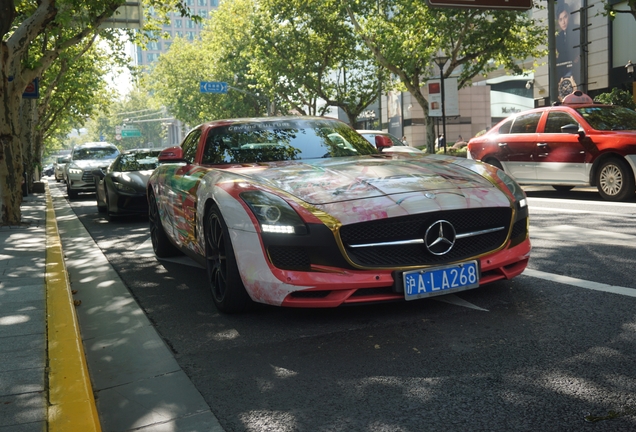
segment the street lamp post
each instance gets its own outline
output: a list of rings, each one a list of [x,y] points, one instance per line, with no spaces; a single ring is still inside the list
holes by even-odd
[[[446,142],[446,130],[445,107],[445,96],[444,77],[444,73],[443,69],[448,60],[448,58],[442,49],[439,49],[435,58],[435,63],[439,66],[440,72],[441,98],[442,121],[443,135],[443,139],[444,155],[447,151]]]
[[[634,72],[636,65],[635,65],[629,60],[625,67],[627,73],[629,78],[632,79],[632,97],[634,101],[635,103],[636,101],[636,81],[634,76]]]

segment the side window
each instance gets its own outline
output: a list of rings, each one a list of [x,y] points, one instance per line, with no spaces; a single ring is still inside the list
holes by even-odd
[[[229,162],[228,156],[229,152],[228,143],[224,142],[223,137],[213,130],[207,135],[206,143],[202,160],[202,164],[220,164]]]
[[[189,163],[193,163],[195,158],[198,146],[199,138],[201,134],[201,129],[197,129],[193,131],[186,137],[181,146],[183,151],[183,158]]]
[[[542,112],[536,112],[517,116],[514,121],[510,133],[521,134],[525,134],[536,133],[537,127],[542,114]]]
[[[513,121],[512,119],[502,124],[498,131],[499,134],[506,134],[510,133],[510,129]]]
[[[578,122],[571,117],[568,113],[559,111],[549,112],[545,128],[544,133],[562,133],[561,127],[571,124],[578,124]]]

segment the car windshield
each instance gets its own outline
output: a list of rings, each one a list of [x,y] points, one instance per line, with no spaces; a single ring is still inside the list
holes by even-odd
[[[235,163],[247,163],[322,158],[377,154],[377,150],[356,132],[345,124],[338,121],[326,119],[283,119],[262,122],[238,123],[212,129],[208,134],[202,162],[210,164]]]
[[[575,109],[589,123],[591,127],[597,130],[609,131],[614,130],[636,130],[636,111],[618,106],[600,106],[596,107],[584,107]]]
[[[154,170],[158,164],[158,156],[161,150],[151,150],[153,151],[134,152],[121,155],[119,162],[119,170],[128,172],[131,171]]]
[[[93,147],[89,148],[80,148],[73,151],[73,160],[94,160],[113,159],[118,156],[119,152],[116,148],[112,147]]]

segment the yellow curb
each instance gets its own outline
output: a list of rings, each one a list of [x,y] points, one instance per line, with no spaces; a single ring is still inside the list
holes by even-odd
[[[101,429],[81,339],[79,327],[66,269],[53,205],[48,184],[46,184],[47,209],[46,214],[46,267],[45,280],[47,295],[48,366],[48,387],[49,391],[48,432],[100,432]]]

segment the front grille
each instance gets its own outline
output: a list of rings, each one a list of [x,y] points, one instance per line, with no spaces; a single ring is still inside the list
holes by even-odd
[[[513,247],[523,242],[526,238],[528,233],[527,230],[527,217],[519,220],[513,225],[511,235],[510,237],[511,241],[510,247]]]
[[[298,247],[274,246],[270,246],[268,249],[270,259],[274,266],[284,269],[297,270],[308,270],[310,267],[310,259],[307,252],[304,248]]]
[[[375,267],[397,267],[435,264],[436,265],[459,261],[492,251],[502,246],[506,240],[510,227],[512,212],[511,208],[482,208],[476,209],[445,211],[378,220],[343,226],[340,230],[340,235],[349,258],[357,265]],[[348,245],[367,243],[379,243],[403,240],[423,239],[428,228],[435,222],[441,220],[449,221],[454,227],[457,234],[472,232],[501,227],[504,229],[490,233],[457,239],[451,251],[443,255],[435,255],[429,252],[424,244],[417,244],[394,246],[377,246],[353,248]]]
[[[94,177],[92,173],[92,170],[85,170],[87,171],[83,171],[82,177],[82,181],[87,182],[87,183],[90,182],[90,183],[94,182]]]

